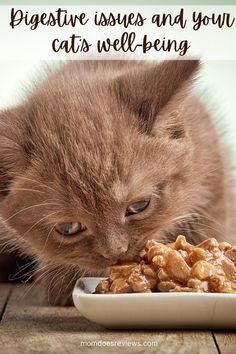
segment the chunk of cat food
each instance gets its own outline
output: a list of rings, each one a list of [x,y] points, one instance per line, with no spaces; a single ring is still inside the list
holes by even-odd
[[[158,290],[160,290],[162,292],[167,292],[171,290],[172,289],[174,289],[177,285],[176,283],[170,280],[168,281],[160,281],[158,284]]]
[[[197,246],[204,249],[211,250],[215,248],[218,248],[219,245],[216,239],[214,238],[212,238],[205,240]]]
[[[130,274],[133,268],[139,264],[137,263],[131,263],[127,264],[121,265],[116,265],[108,267],[107,269],[110,274],[116,273],[117,274],[121,274],[125,275]]]
[[[186,287],[177,286],[173,289],[170,289],[170,292],[204,292],[200,289],[198,289]]]
[[[98,293],[105,294],[103,293],[108,293],[110,289],[110,281],[108,280],[103,280],[100,282],[99,283],[96,288],[96,292]]]
[[[167,262],[167,258],[162,255],[156,255],[158,256],[154,256],[152,259],[152,264],[157,267],[163,267],[165,266]]]
[[[148,240],[142,254],[140,263],[121,264],[108,267],[109,278],[100,282],[97,286],[95,293],[103,294],[110,293],[116,294],[121,293],[177,292],[207,292],[230,293],[236,293],[236,248],[225,242],[219,242],[213,238],[208,239],[195,246],[188,243],[183,235],[179,235],[174,243],[163,244],[154,240]]]
[[[196,247],[188,254],[187,258],[187,262],[190,266],[197,262],[201,260],[206,260],[208,255],[205,250],[199,247]]]
[[[110,275],[110,279],[113,281],[118,278],[122,277],[126,277],[126,278],[130,275],[133,268],[139,264],[137,263],[130,263],[128,264],[121,265],[117,265],[110,267],[108,267],[107,270]]]
[[[202,281],[198,279],[194,278],[192,278],[188,281],[187,286],[187,287],[194,289],[198,289],[202,292],[209,292],[209,285],[208,281]]]
[[[159,270],[157,274],[157,276],[160,281],[169,279],[169,276],[167,272],[163,269],[163,268]]]
[[[234,264],[231,260],[226,257],[222,257],[221,263],[222,265],[222,269],[224,272],[227,278],[228,279],[233,281],[236,280],[236,268]]]
[[[149,262],[156,256],[162,255],[166,253],[167,253],[168,249],[168,247],[162,244],[158,243],[155,245],[154,245],[148,249],[147,256]]]
[[[142,271],[145,276],[152,278],[156,278],[156,272],[153,266],[151,265],[146,264],[142,264]]]
[[[231,247],[233,248],[228,249],[228,247],[225,253],[225,256],[235,263],[236,263],[236,247]]]
[[[221,292],[222,287],[223,288],[225,281],[225,277],[223,276],[218,275],[214,275],[210,277],[209,282],[209,286],[211,291],[214,292]]]
[[[125,278],[117,278],[111,283],[110,287],[110,291],[113,293],[128,293],[132,291],[132,289],[130,285]]]
[[[190,243],[187,242],[185,236],[181,235],[179,235],[176,240],[173,244],[175,249],[178,250],[184,250],[190,252],[193,247]]]
[[[210,263],[206,261],[202,260],[197,262],[196,262],[193,266],[191,270],[191,275],[196,278],[200,280],[204,280],[216,273],[216,268]]]
[[[148,240],[146,243],[145,248],[148,249],[149,249],[153,246],[157,245],[159,243],[157,241],[153,240]]]
[[[128,279],[128,281],[132,288],[134,292],[150,292],[151,286],[151,284],[145,275],[143,275],[138,269],[133,271]]]
[[[167,258],[167,262],[165,268],[171,279],[174,279],[180,282],[186,282],[186,279],[189,279],[191,271],[190,267],[188,265],[185,261],[184,259],[178,251],[170,251],[168,254]]]
[[[223,242],[219,243],[219,249],[223,251],[226,251],[232,248],[233,247],[227,242]],[[234,246],[233,248],[235,248],[236,249]]]

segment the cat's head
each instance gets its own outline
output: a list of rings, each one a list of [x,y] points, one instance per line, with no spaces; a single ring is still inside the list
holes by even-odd
[[[102,271],[106,266],[118,260],[131,260],[139,254],[147,239],[160,237],[172,227],[174,219],[186,212],[191,204],[191,156],[193,145],[184,113],[185,106],[189,93],[192,79],[198,67],[198,61],[171,61],[158,64],[102,62],[74,62],[49,77],[21,106],[1,113],[0,120],[0,214],[11,227],[16,230],[23,245],[43,258],[59,263],[75,265],[94,273]]]

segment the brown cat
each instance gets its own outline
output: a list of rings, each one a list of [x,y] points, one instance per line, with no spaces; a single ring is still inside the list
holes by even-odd
[[[181,61],[167,61],[159,64],[129,61],[109,61],[71,62],[50,76],[18,107],[0,113],[0,211],[5,227],[9,229],[2,237],[2,242],[33,256],[39,265],[39,277],[48,286],[48,296],[51,303],[65,304],[69,302],[72,288],[76,279],[83,274],[92,275],[102,275],[107,266],[118,261],[132,260],[137,258],[147,239],[152,238],[163,241],[172,240],[180,233],[184,233],[191,242],[197,243],[202,239],[214,236],[219,239],[234,242],[232,231],[233,210],[231,205],[233,201],[229,169],[214,126],[204,107],[191,92],[191,86],[199,64],[197,60]]]

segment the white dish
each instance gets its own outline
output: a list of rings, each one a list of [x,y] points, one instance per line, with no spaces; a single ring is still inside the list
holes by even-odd
[[[142,329],[151,328],[160,328],[164,329],[169,328],[177,329],[186,328],[219,328],[236,329],[236,294],[202,293],[154,293],[108,294],[93,294],[98,282],[105,278],[93,278],[85,277],[78,280],[73,291],[73,298],[75,306],[83,316],[92,321],[108,328],[138,328]]]

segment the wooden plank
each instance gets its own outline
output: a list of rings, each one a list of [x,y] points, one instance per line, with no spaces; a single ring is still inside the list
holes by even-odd
[[[218,346],[220,354],[231,354],[236,353],[236,331],[227,331],[227,333],[222,331],[215,331],[214,334],[215,340]]]
[[[0,283],[0,321],[1,321],[6,305],[6,303],[10,294],[11,288],[12,288],[10,284],[8,284]]]
[[[164,354],[174,353],[186,354],[193,353],[203,354],[207,353],[216,354],[217,350],[211,333],[207,331],[164,331],[157,330],[135,331],[107,330],[98,325],[92,323],[79,315],[77,310],[72,307],[51,307],[43,305],[41,299],[40,291],[36,288],[33,293],[28,292],[24,297],[27,287],[15,287],[3,317],[0,329],[0,354],[6,354],[10,353],[19,354],[44,353],[68,353],[72,354],[80,352],[87,353],[95,352],[107,354],[108,353],[157,353]]]

